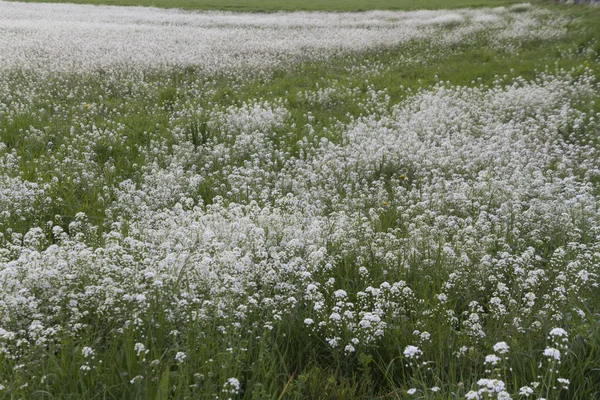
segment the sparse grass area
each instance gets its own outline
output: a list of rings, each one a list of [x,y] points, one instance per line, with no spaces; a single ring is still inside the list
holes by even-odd
[[[192,399],[199,398],[300,399],[387,398],[462,399],[484,387],[490,391],[471,398],[499,398],[504,389],[516,399],[525,386],[546,399],[591,399],[600,397],[600,292],[597,287],[600,259],[599,172],[600,94],[593,80],[600,78],[600,10],[560,7],[569,22],[563,39],[515,41],[504,47],[484,36],[446,47],[433,39],[278,67],[253,76],[226,73],[209,76],[194,66],[153,71],[66,73],[3,72],[0,105],[0,171],[4,190],[0,197],[0,331],[0,399]],[[387,7],[444,6],[445,1],[411,2],[386,2]],[[311,7],[357,10],[358,3],[310,3]],[[250,10],[271,10],[282,3],[253,1]],[[167,3],[184,8],[212,7],[208,2]],[[219,8],[250,7],[248,1],[219,4]],[[309,4],[296,1],[283,6],[301,10]],[[466,1],[455,6],[497,3]],[[447,26],[440,36],[452,33],[456,26]]]

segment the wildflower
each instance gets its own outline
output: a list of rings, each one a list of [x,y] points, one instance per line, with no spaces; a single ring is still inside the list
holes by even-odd
[[[232,394],[235,394],[239,392],[241,387],[240,381],[236,378],[232,377],[228,378],[224,385],[224,390]]]
[[[493,355],[487,355],[485,358],[485,360],[484,364],[488,364],[495,365],[501,360],[498,356],[491,354]]]
[[[484,387],[493,392],[501,392],[505,390],[505,386],[504,382],[496,379],[481,379],[477,381],[477,384]]]
[[[88,347],[83,347],[81,352],[84,358],[87,358],[94,355],[94,351],[92,348]]]
[[[568,389],[570,382],[568,379],[562,378],[558,378],[557,381],[562,384],[564,389]]]
[[[422,351],[417,347],[412,345],[410,345],[405,348],[403,353],[405,357],[410,359],[413,358],[418,358],[421,353],[422,355]]]
[[[561,354],[559,350],[554,348],[547,347],[544,351],[543,355],[551,359],[560,360],[561,356]]]
[[[493,347],[495,352],[499,353],[500,354],[504,354],[508,352],[509,350],[509,346],[504,342],[497,342]]]
[[[528,397],[534,393],[533,389],[531,387],[527,386],[524,386],[519,389],[519,395],[523,396]]]
[[[175,360],[179,363],[183,363],[187,357],[186,353],[182,352],[177,352],[175,356]]]
[[[137,354],[138,356],[142,353],[146,351],[145,345],[141,343],[136,343],[134,346],[134,350]]]
[[[550,331],[549,335],[553,337],[568,337],[568,334],[564,329],[560,328],[554,328]]]
[[[338,313],[335,312],[330,315],[330,319],[334,321],[340,321],[341,319],[341,317],[339,313]]]
[[[407,389],[407,393],[410,395],[412,395],[416,393],[417,389],[416,388],[412,388],[408,390]]]
[[[481,398],[480,394],[477,392],[472,390],[467,393],[466,392],[465,398],[468,400],[480,400]]]
[[[307,318],[304,320],[304,324],[309,325],[310,325],[314,324],[314,320],[310,318]]]
[[[511,397],[509,393],[505,391],[503,391],[498,393],[497,398],[499,400],[511,400]]]

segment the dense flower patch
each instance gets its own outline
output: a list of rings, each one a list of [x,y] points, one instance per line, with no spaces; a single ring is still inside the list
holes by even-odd
[[[287,13],[261,14],[214,12],[203,13],[135,7],[118,7],[12,3],[2,2],[0,8],[0,69],[31,69],[41,71],[86,71],[91,69],[180,67],[195,66],[209,72],[228,70],[251,70],[255,73],[283,63],[309,59],[325,59],[341,52],[358,51],[432,38],[444,44],[464,42],[479,34],[490,35],[499,46],[509,45],[512,39],[551,39],[564,35],[566,19],[539,9],[527,9],[522,12],[513,12],[506,8],[474,10],[397,12],[377,11],[358,13]]]
[[[599,88],[590,71],[541,73],[533,80],[498,78],[493,85],[456,86],[445,82],[409,94],[395,105],[384,90],[335,84],[297,89],[296,101],[312,106],[354,101],[361,114],[319,121],[308,111],[305,125],[299,127],[289,100],[249,98],[240,105],[219,101],[213,73],[240,74],[242,66],[262,72],[300,58],[323,59],[337,54],[428,38],[436,46],[484,37],[504,49],[518,42],[563,36],[565,20],[548,12],[530,8],[400,13],[238,15],[234,14],[0,3],[0,308],[0,392],[29,396],[37,390],[55,391],[65,375],[77,380],[81,397],[108,391],[179,396],[271,397],[289,387],[266,371],[286,357],[294,361],[282,368],[293,378],[317,366],[337,365],[344,375],[358,371],[377,388],[395,388],[397,395],[445,396],[452,392],[465,399],[526,397],[553,398],[568,392],[577,355],[572,338],[584,340],[597,317],[600,240],[598,116],[594,104]],[[173,89],[144,75],[166,66],[199,66],[203,73]],[[118,376],[118,390],[107,386]],[[386,69],[376,67],[369,73],[384,74]],[[245,75],[231,84],[243,86]]]

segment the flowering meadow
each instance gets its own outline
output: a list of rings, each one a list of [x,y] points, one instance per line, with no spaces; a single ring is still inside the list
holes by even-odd
[[[254,14],[59,4],[0,3],[0,399],[351,399],[600,399],[600,12],[522,4],[495,8],[425,11],[375,11],[356,13],[288,13]]]

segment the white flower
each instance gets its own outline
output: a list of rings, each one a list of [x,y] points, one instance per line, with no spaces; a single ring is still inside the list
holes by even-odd
[[[559,350],[554,348],[547,347],[544,351],[544,355],[549,358],[553,358],[556,360],[560,360],[561,356],[561,354]]]
[[[340,321],[341,319],[341,317],[339,313],[334,312],[334,313],[331,314],[329,318],[334,321]]]
[[[11,340],[14,339],[15,335],[13,332],[10,332],[0,327],[0,338],[7,340]]]
[[[493,383],[491,389],[496,392],[500,392],[504,391],[505,387],[505,383],[499,380],[493,380]]]
[[[478,392],[470,390],[467,394],[466,392],[465,398],[468,400],[480,400],[481,398],[481,397]]]
[[[82,352],[83,357],[86,358],[90,357],[90,356],[94,355],[94,351],[92,348],[88,347],[83,347],[81,352]]]
[[[523,386],[523,387],[519,389],[519,395],[522,396],[528,397],[532,395],[533,393],[533,389],[528,386]]]
[[[494,351],[500,354],[504,354],[508,352],[509,350],[509,346],[505,343],[507,342],[497,342],[493,347]]]
[[[422,351],[417,347],[412,345],[410,345],[405,348],[403,353],[406,358],[418,358],[421,353],[422,355]]]
[[[503,392],[498,393],[497,398],[499,400],[511,400],[511,397],[509,393],[505,391],[501,391]]]
[[[562,337],[568,337],[568,334],[564,329],[560,328],[554,328],[549,332],[550,336],[555,337],[555,336]]]
[[[501,392],[505,390],[505,386],[504,382],[496,379],[481,379],[477,381],[477,385],[485,387],[489,390],[493,392]]]
[[[314,320],[310,318],[307,318],[304,320],[304,324],[309,325],[310,325],[314,324]]]
[[[349,343],[345,348],[345,352],[350,353],[355,352],[355,350],[354,346],[350,345]]]
[[[557,381],[562,384],[564,389],[567,389],[570,382],[568,379],[562,378],[558,378]]]
[[[183,363],[187,357],[186,353],[182,352],[177,352],[175,356],[175,360],[180,363]]]
[[[501,360],[499,357],[494,354],[490,355],[485,356],[485,360],[484,364],[488,364],[495,365]]]
[[[371,321],[364,319],[363,319],[359,322],[359,326],[365,329],[370,327],[371,325]]]
[[[231,377],[232,378],[228,378],[224,385],[224,390],[229,393],[234,394],[239,392],[241,387],[241,383],[240,382],[237,378]]]
[[[531,387],[527,386],[524,386],[519,389],[519,395],[527,397],[528,397],[535,392],[533,390]]]
[[[440,388],[436,386],[435,386],[430,389],[430,390],[435,393],[436,392],[440,391]]]
[[[340,289],[334,292],[335,297],[339,298],[343,298],[342,299],[347,297],[347,295],[346,291]]]
[[[140,343],[136,343],[134,346],[134,350],[135,350],[138,356],[143,352],[145,352],[146,349],[144,344]]]
[[[416,388],[412,388],[408,390],[407,389],[407,393],[410,395],[412,395],[416,393],[417,389]]]

